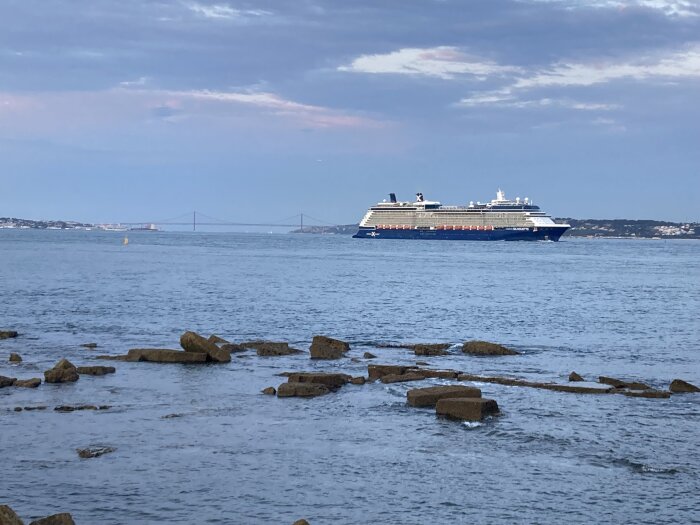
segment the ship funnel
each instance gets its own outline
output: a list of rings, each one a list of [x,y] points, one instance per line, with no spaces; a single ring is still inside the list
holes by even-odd
[[[391,204],[392,203],[396,203],[397,201],[397,199],[395,193],[390,193],[389,195]]]

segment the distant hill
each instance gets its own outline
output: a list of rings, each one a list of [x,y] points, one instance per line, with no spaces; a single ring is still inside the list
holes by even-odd
[[[93,228],[92,224],[76,222],[76,221],[31,220],[27,219],[11,218],[0,217],[0,229],[82,229]]]
[[[674,239],[678,238],[693,239],[700,239],[700,223],[679,223],[664,221],[616,219],[587,219],[557,218],[555,222],[567,222],[573,227],[566,232],[564,236],[575,237],[603,237],[642,238],[657,238]],[[326,226],[316,226],[304,227],[303,232],[299,228],[291,233],[328,234],[353,235],[357,230],[359,225],[352,224],[348,225]]]

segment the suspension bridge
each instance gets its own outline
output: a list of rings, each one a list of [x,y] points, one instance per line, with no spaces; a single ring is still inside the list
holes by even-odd
[[[150,220],[131,222],[119,222],[120,225],[133,227],[146,225],[167,226],[191,226],[193,231],[197,231],[197,227],[210,226],[263,227],[299,228],[302,232],[305,227],[327,227],[338,226],[337,224],[319,219],[304,213],[299,213],[292,216],[269,222],[240,222],[216,218],[197,211],[193,211],[174,217],[157,220]]]

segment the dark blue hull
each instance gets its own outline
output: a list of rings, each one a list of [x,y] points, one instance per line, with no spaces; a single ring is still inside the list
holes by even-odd
[[[443,229],[439,230],[423,229],[389,229],[369,227],[360,227],[354,238],[397,239],[451,240],[499,241],[558,241],[561,236],[568,228],[562,227],[516,228],[497,228],[490,230],[455,230]]]

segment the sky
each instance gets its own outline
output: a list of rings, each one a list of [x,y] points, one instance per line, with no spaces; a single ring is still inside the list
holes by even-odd
[[[491,200],[499,187],[510,197],[527,197],[556,217],[700,220],[700,0],[359,0],[355,1],[91,0],[1,0],[0,5],[0,216],[97,222],[156,221],[197,211],[212,217],[241,222],[275,222],[301,212],[333,224],[358,222],[367,208],[393,192],[406,201],[419,191],[429,199],[452,205]]]

